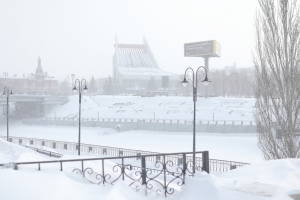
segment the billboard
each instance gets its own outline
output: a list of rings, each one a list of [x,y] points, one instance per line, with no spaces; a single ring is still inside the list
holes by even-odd
[[[219,43],[215,40],[209,40],[211,41],[206,41],[190,43],[185,43],[184,46],[184,56],[187,57],[220,57],[221,55],[221,47]]]

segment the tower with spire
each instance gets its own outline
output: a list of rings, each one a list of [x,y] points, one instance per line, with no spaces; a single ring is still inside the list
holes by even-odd
[[[35,75],[39,75],[43,74],[43,70],[41,64],[41,59],[39,56],[38,60],[38,64]]]
[[[38,66],[37,66],[35,74],[32,74],[32,76],[33,76],[38,80],[45,80],[48,76],[47,77],[47,72],[44,73],[42,67],[41,63],[41,59],[39,56],[38,61]]]

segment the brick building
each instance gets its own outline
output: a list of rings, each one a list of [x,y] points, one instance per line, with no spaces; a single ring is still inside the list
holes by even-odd
[[[41,63],[41,59],[39,56],[38,61],[38,65],[36,69],[36,72],[26,76],[24,74],[21,78],[16,75],[6,75],[6,73],[1,74],[0,77],[0,85],[2,88],[6,85],[12,87],[13,91],[13,93],[18,94],[49,94],[54,95],[58,93],[59,89],[59,80],[55,79],[55,77],[52,77],[47,74],[47,72],[43,72],[42,66]]]

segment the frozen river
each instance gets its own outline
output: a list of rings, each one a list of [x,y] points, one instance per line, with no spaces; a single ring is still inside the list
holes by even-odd
[[[107,129],[94,127],[82,127],[81,132],[81,142],[83,143],[132,149],[164,153],[173,152],[192,151],[192,132],[175,132],[145,131],[137,130],[133,131],[117,132],[111,129]],[[217,159],[237,161],[251,163],[255,163],[263,160],[260,151],[257,146],[257,139],[256,134],[241,134],[237,133],[233,134],[211,133],[197,133],[196,138],[196,150],[201,151],[208,150],[212,159]],[[10,126],[10,136],[45,139],[49,139],[59,141],[78,142],[78,127],[45,126],[31,126],[20,123],[16,123]],[[6,126],[0,126],[0,135],[6,136]]]

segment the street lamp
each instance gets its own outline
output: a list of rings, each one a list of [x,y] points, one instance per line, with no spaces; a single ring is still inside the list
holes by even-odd
[[[88,90],[87,86],[86,85],[86,81],[87,80],[83,79],[81,81],[78,79],[76,79],[74,83],[74,88],[71,90],[78,90],[79,92],[79,128],[78,145],[78,155],[80,155],[80,142],[81,126],[81,103],[82,89],[84,90]],[[83,85],[84,83],[84,87],[83,89]],[[78,87],[75,86],[78,85]]]
[[[5,77],[5,87],[6,85],[6,78],[8,75],[8,73],[7,72],[3,72],[3,74]]]
[[[207,75],[207,70],[202,66],[200,66],[196,71],[196,73],[194,73],[194,71],[191,67],[187,68],[184,75],[184,80],[181,82],[185,88],[189,82],[186,79],[186,77],[190,74],[188,73],[192,73],[193,94],[194,109],[193,116],[193,173],[195,173],[195,135],[196,129],[195,125],[196,121],[196,111],[197,93],[198,79],[198,75],[199,69],[204,69],[205,74],[205,78],[201,81],[202,83],[203,81],[204,85],[208,85],[209,81]]]
[[[9,141],[9,96],[14,93],[12,93],[12,88],[9,86],[4,86],[4,90],[3,95],[6,95],[7,99],[7,104],[6,108],[7,114],[6,112],[7,118],[7,141]]]

